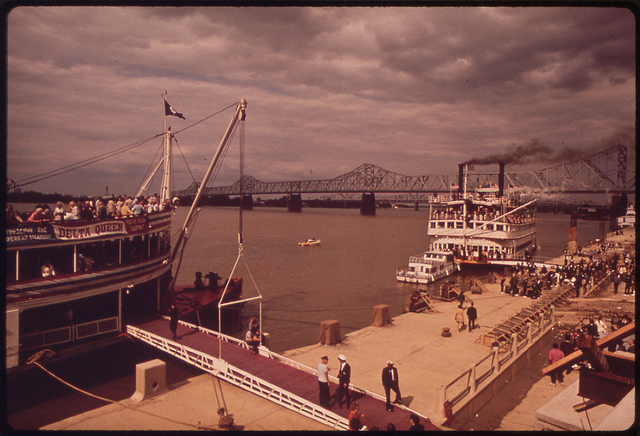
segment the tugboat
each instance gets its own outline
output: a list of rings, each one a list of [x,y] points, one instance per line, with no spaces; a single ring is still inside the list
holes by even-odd
[[[197,209],[201,193],[195,199],[175,247],[171,248],[171,227],[173,202],[171,198],[171,147],[173,135],[166,119],[167,114],[184,118],[166,102],[166,92],[162,97],[165,110],[164,157],[164,174],[157,209],[136,216],[29,222],[25,218],[6,225],[6,369],[17,368],[27,362],[29,357],[45,350],[60,351],[110,337],[115,338],[126,329],[126,325],[140,323],[168,312],[171,302],[178,306],[182,315],[187,316],[209,304],[218,303],[224,294],[226,299],[241,299],[242,279],[230,279],[221,284],[217,275],[207,275],[208,283],[197,284],[192,288],[174,284],[180,262],[172,277],[172,266],[179,257],[188,238],[187,229]],[[201,187],[205,185],[226,146],[232,130],[243,117],[246,103],[243,99],[238,105],[231,123]],[[134,197],[139,197],[153,177],[152,175]]]

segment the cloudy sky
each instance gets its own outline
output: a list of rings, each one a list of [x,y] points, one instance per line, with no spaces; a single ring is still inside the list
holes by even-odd
[[[481,8],[477,7],[361,8],[205,8],[19,7],[8,14],[8,125],[7,177],[19,182],[138,142],[163,132],[162,94],[167,90],[169,103],[187,119],[169,118],[174,131],[180,130],[246,98],[247,104],[245,172],[265,182],[333,178],[368,162],[405,175],[456,174],[458,162],[538,147],[554,152],[538,153],[534,168],[546,166],[573,152],[590,152],[619,141],[634,148],[635,114],[635,20],[630,10],[613,8]],[[156,138],[127,152],[64,175],[23,186],[23,190],[94,195],[109,193],[135,193],[162,142]],[[233,113],[229,109],[175,136],[195,179],[200,181]],[[229,184],[237,179],[237,136],[215,184]],[[186,165],[178,152],[175,188],[181,189],[193,182]]]

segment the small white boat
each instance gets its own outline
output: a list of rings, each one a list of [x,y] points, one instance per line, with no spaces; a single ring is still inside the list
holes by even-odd
[[[453,253],[449,252],[435,251],[427,251],[420,255],[411,256],[407,267],[396,269],[396,277],[398,281],[402,282],[426,284],[451,275],[458,271],[459,267],[454,258]]]
[[[302,242],[299,242],[298,245],[301,246],[314,246],[322,244],[320,243],[322,242],[318,239],[312,238],[310,239],[306,239]]]

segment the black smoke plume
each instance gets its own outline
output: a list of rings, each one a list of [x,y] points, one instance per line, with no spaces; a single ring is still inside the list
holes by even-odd
[[[554,148],[542,143],[534,138],[531,142],[525,145],[519,145],[508,151],[500,154],[494,154],[480,158],[474,158],[465,163],[470,164],[485,165],[502,163],[512,165],[525,165],[543,163],[554,163],[578,158],[582,153],[570,148]]]

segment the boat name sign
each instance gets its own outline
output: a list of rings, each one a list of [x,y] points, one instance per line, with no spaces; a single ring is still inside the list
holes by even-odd
[[[93,223],[86,225],[64,225],[50,224],[26,227],[10,228],[7,229],[6,238],[7,243],[12,243],[50,239],[65,240],[76,240],[89,239],[107,235],[126,234],[138,234],[143,233],[148,229],[149,223],[148,218],[144,216],[111,221],[105,221]]]

